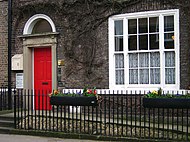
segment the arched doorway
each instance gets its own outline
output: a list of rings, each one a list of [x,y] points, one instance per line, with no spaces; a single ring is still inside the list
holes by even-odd
[[[57,64],[56,55],[57,41],[57,37],[58,33],[56,31],[55,26],[52,20],[47,15],[41,14],[37,14],[33,16],[26,22],[24,29],[22,38],[23,40],[23,61],[24,83],[24,89],[27,89],[40,90],[38,94],[35,99],[35,109],[50,109],[49,102],[46,97],[42,97],[38,95],[41,94],[45,92],[49,92],[53,89],[57,89]]]

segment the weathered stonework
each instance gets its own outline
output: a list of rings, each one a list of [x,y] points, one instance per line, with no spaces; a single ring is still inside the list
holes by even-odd
[[[60,88],[83,88],[86,84],[90,87],[96,86],[98,88],[109,88],[109,60],[108,53],[109,55],[108,42],[108,20],[109,16],[117,14],[138,12],[145,11],[175,9],[179,9],[180,13],[180,79],[180,89],[187,89],[190,84],[190,52],[189,48],[190,44],[189,40],[190,26],[189,28],[190,19],[188,7],[189,3],[187,0],[182,2],[167,0],[159,1],[161,0],[133,0],[135,1],[127,0],[112,1],[106,0],[89,2],[81,0],[58,0],[54,1],[44,0],[15,0],[13,4],[13,43],[12,54],[19,54],[23,53],[23,41],[17,36],[22,36],[23,32],[24,26],[28,19],[35,14],[41,13],[49,16],[53,21],[55,23],[56,29],[59,34],[57,38],[57,60],[64,60],[64,66],[60,66],[61,72]],[[6,28],[7,17],[0,13],[0,20],[3,19],[2,28],[0,25],[0,40],[7,41],[7,26]],[[0,67],[1,74],[6,74],[5,76],[1,75],[0,82],[5,82],[6,76],[7,74],[4,69],[8,65],[4,63],[7,59],[7,55],[3,62],[4,65]],[[7,47],[7,42],[0,42],[0,46],[5,50],[0,50],[0,52],[7,53],[6,45]],[[0,2],[2,9],[7,9],[7,1]],[[15,76],[15,72],[13,72],[13,76]],[[15,84],[15,80],[13,77],[13,81]]]
[[[0,84],[1,88],[3,85],[4,87],[7,86],[8,76],[8,71],[7,73],[8,68],[7,64],[8,60],[8,47],[7,49],[8,45],[8,16],[7,17],[8,13],[8,2],[6,1],[1,0],[0,3]]]

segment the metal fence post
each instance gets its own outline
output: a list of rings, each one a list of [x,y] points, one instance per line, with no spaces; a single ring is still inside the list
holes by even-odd
[[[16,119],[17,121],[16,114],[16,105],[17,107],[16,100],[16,89],[14,89],[14,126],[16,130]]]

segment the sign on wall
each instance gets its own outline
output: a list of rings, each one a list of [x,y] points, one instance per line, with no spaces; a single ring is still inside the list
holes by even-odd
[[[23,73],[16,73],[16,88],[18,88],[22,89],[23,87]]]

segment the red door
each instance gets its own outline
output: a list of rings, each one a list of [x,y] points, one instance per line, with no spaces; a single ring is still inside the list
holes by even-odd
[[[51,48],[49,47],[47,48],[34,48],[34,80],[35,98],[35,109],[38,110],[47,110],[51,109],[51,105],[49,103],[49,99],[48,95],[51,91],[52,87],[52,63]]]

